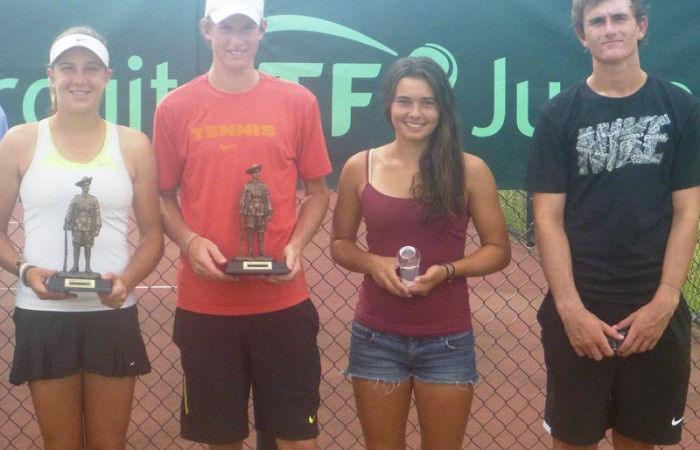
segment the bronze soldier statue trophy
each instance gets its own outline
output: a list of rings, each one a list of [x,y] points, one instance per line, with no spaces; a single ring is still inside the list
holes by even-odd
[[[111,292],[113,284],[108,280],[101,280],[101,274],[91,271],[91,252],[95,238],[99,233],[102,224],[98,199],[89,193],[92,177],[82,177],[75,185],[81,188],[82,192],[72,198],[64,223],[64,259],[63,270],[47,280],[46,285],[48,290],[73,292],[78,291]],[[68,231],[71,231],[73,248],[73,264],[70,270],[67,270],[68,240]],[[79,265],[81,250],[83,248],[85,259],[85,271],[79,271]]]
[[[269,275],[274,274],[287,274],[289,270],[284,262],[275,261],[273,257],[267,256],[265,252],[264,237],[267,224],[271,219],[273,211],[270,193],[266,184],[259,180],[262,167],[260,164],[254,164],[244,172],[251,175],[251,180],[245,183],[242,190],[239,206],[239,214],[242,221],[240,235],[240,255],[229,262],[225,272],[232,275],[259,274]],[[256,237],[258,254],[254,257],[254,243]]]

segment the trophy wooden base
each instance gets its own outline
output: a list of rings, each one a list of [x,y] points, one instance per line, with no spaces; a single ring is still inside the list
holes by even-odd
[[[101,279],[101,275],[96,273],[78,272],[60,272],[46,280],[46,288],[51,291],[66,292],[88,292],[107,293],[112,291],[112,281]]]
[[[225,273],[231,275],[284,275],[289,273],[289,269],[284,262],[264,259],[244,258],[238,258],[228,262]]]

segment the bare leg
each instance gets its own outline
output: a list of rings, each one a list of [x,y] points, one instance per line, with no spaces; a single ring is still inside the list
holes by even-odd
[[[313,439],[301,441],[288,441],[277,439],[277,446],[279,450],[317,450],[317,440]]]
[[[82,377],[80,373],[63,378],[30,381],[29,386],[44,444],[44,450],[82,450],[84,446],[84,438],[82,400]]]
[[[613,445],[615,450],[651,450],[655,448],[654,445],[641,442],[628,437],[613,429],[612,435]]]
[[[394,384],[357,378],[353,378],[352,383],[357,410],[367,450],[406,450],[406,427],[409,410],[413,384],[411,379]]]
[[[556,450],[594,450],[597,448],[597,444],[586,446],[581,446],[569,444],[554,438],[553,439],[553,449]]]
[[[418,380],[414,380],[414,389],[421,434],[421,449],[426,450],[460,450],[465,436],[466,428],[470,413],[474,390],[473,384],[460,385],[428,383]]]
[[[106,450],[122,450],[126,448],[126,437],[131,415],[134,392],[135,377],[131,376],[125,377],[107,377],[87,372],[84,372],[83,379],[85,422],[87,448]]]
[[[257,431],[256,438],[256,450],[317,450],[317,444],[316,439],[301,441],[288,441],[274,438],[272,435],[263,431]]]

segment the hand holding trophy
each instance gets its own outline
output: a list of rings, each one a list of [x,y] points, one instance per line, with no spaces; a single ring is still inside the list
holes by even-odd
[[[410,287],[415,284],[415,278],[419,275],[420,261],[421,255],[417,248],[410,246],[404,246],[397,252],[397,261],[400,272],[400,276],[403,284]]]
[[[91,271],[91,253],[95,238],[99,233],[102,224],[101,219],[98,199],[89,193],[92,177],[83,176],[75,185],[81,188],[82,192],[72,198],[64,223],[64,260],[63,269],[46,281],[47,290],[66,292],[84,291],[101,292],[111,292],[112,288],[111,281],[101,279],[101,274]],[[67,271],[68,242],[68,231],[71,231],[73,248],[73,266]],[[79,267],[81,248],[84,252],[85,260],[85,271],[80,271]]]
[[[232,275],[259,275],[286,274],[290,271],[284,262],[276,261],[265,253],[264,239],[267,223],[271,220],[273,209],[270,193],[267,185],[260,180],[261,165],[256,163],[244,172],[251,175],[251,180],[245,183],[242,190],[239,208],[239,214],[241,218],[240,245],[240,255],[228,263],[225,273]],[[258,255],[254,257],[255,239],[257,238]]]

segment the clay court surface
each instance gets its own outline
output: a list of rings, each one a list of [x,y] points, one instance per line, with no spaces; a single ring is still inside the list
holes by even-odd
[[[549,439],[541,427],[545,380],[536,314],[545,284],[535,249],[529,249],[513,240],[513,261],[503,272],[488,277],[469,280],[472,287],[471,300],[477,344],[478,368],[481,378],[475,389],[475,397],[464,449],[549,449]],[[181,377],[178,349],[171,342],[172,321],[175,304],[175,266],[180,251],[172,243],[168,243],[165,256],[157,269],[138,290],[142,330],[154,371],[139,379],[129,435],[129,449],[197,449],[205,447],[178,438]],[[319,445],[322,449],[364,449],[352,398],[351,386],[341,373],[346,366],[350,324],[360,279],[357,274],[349,274],[332,263],[328,251],[330,210],[322,229],[305,253],[308,282],[321,319],[322,328],[318,340],[322,355],[322,408],[318,415],[322,426]],[[15,277],[0,270],[0,449],[41,449],[41,440],[26,386],[15,387],[8,384],[9,368],[14,348],[14,326],[11,319]],[[700,448],[700,399],[696,388],[700,383],[700,376],[694,366],[692,374],[686,413],[684,439],[680,448]],[[407,432],[410,449],[419,449],[417,422],[412,414]],[[22,231],[17,223],[11,223],[9,232],[15,242],[22,242]],[[700,360],[698,333],[694,329],[693,362]],[[19,207],[15,219],[21,220]],[[600,448],[612,448],[607,442]],[[249,444],[254,442],[252,433]]]

